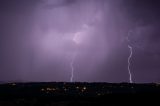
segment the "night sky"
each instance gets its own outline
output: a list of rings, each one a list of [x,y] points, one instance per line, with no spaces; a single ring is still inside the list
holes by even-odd
[[[128,59],[130,52],[128,45],[132,47],[133,54],[130,60],[130,68],[133,82],[139,83],[150,82],[160,82],[160,0],[0,0],[0,81],[4,82],[11,81],[18,81],[22,82],[35,81],[41,82],[50,81],[64,81],[69,82],[72,76],[72,69],[73,71],[73,81],[80,82],[129,82],[128,63]]]

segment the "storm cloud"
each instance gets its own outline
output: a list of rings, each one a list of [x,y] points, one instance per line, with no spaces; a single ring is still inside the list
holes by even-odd
[[[74,64],[73,62],[74,70],[74,74],[73,81],[88,82],[129,82],[129,77],[127,67],[127,59],[129,55],[129,50],[128,45],[133,46],[133,56],[131,60],[131,69],[134,82],[160,82],[160,52],[159,45],[160,47],[159,27],[160,23],[159,18],[159,10],[160,4],[158,0],[114,0],[11,0],[0,0],[0,77],[0,81],[70,81],[71,73],[71,69],[70,64],[75,54]]]

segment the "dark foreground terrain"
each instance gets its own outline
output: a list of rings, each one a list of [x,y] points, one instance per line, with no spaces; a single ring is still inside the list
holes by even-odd
[[[143,104],[141,105],[148,104],[153,105],[157,104],[160,105],[159,97],[160,95],[160,84],[153,84],[155,83],[147,84],[139,84],[117,83],[71,83],[57,82],[59,83],[53,82],[49,82],[47,83],[14,83],[0,84],[0,106],[33,106],[37,105],[48,106],[76,106],[83,105],[81,106],[88,105],[107,106],[111,106],[116,105],[114,106],[125,105],[129,106],[132,105],[138,105]]]

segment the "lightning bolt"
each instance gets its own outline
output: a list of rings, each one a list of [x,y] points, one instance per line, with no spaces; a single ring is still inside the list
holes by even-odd
[[[132,62],[130,62],[132,58],[133,53],[133,49],[131,45],[128,44],[128,49],[129,47],[130,53],[128,59],[128,68],[129,78],[129,82],[132,83],[133,83],[131,69],[130,70],[131,63]],[[130,42],[129,38],[129,34],[130,35],[132,31],[130,30],[128,33],[128,37],[127,35],[126,39],[128,42],[129,43]]]
[[[133,83],[132,78],[132,74],[130,68],[131,63],[130,62],[131,59],[133,54],[132,48],[129,44],[128,46],[129,50],[130,50],[130,54],[128,58],[128,67],[129,79],[130,83]]]
[[[74,63],[76,55],[76,53],[74,53],[70,63],[71,71],[70,83],[71,82],[73,82],[74,74]]]
[[[72,40],[76,46],[75,49],[75,51],[71,59],[70,65],[71,69],[71,73],[70,82],[73,82],[74,74],[74,64],[77,53],[76,51],[77,49],[77,45],[80,45],[82,41],[82,39],[84,35],[85,32],[86,34],[86,29],[88,29],[88,25],[86,24],[85,23],[82,27],[83,30],[77,31],[79,32],[74,33]]]

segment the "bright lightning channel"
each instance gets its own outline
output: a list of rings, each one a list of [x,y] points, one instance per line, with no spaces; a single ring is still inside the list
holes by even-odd
[[[132,78],[132,74],[130,69],[131,61],[130,63],[133,53],[132,48],[129,44],[128,47],[130,51],[130,54],[128,58],[128,66],[129,78],[130,83],[133,83]]]

